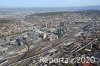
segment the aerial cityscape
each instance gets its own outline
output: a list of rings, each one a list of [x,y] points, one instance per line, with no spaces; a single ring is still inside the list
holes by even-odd
[[[17,0],[13,1],[3,0],[5,1],[0,1],[0,66],[100,66],[100,5],[100,1],[98,0],[92,0],[94,1],[86,0],[88,1],[79,0],[73,1],[75,0],[70,1],[62,0],[63,1],[43,0],[32,1],[24,0],[21,1]]]

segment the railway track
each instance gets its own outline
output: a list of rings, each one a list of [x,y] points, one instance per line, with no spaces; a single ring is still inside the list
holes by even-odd
[[[8,59],[9,62],[6,63],[1,65],[0,66],[10,65],[18,62],[22,60],[38,55],[46,51],[46,50],[48,50],[62,43],[62,42],[66,41],[70,37],[65,35],[64,37],[58,39],[51,42],[50,40],[49,42],[44,42],[40,44],[40,46],[38,46],[28,51],[28,52],[25,53],[25,54],[20,55],[19,57],[21,57],[18,59],[18,58],[12,58],[14,60],[15,59],[16,61],[12,61],[12,62],[10,62],[11,59],[10,60]],[[46,47],[47,45],[50,45],[47,47],[47,49],[41,50],[42,48]],[[17,59],[17,60],[16,59]],[[15,65],[14,65],[15,66]]]

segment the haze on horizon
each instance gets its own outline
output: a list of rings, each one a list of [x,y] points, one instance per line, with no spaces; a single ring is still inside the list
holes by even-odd
[[[0,5],[1,9],[2,7],[6,8],[11,7],[19,7],[17,8],[24,7],[75,7],[88,6],[96,6],[100,5],[100,0],[2,0],[0,1]]]

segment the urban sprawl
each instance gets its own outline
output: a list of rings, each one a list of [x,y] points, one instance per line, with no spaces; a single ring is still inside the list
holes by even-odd
[[[0,66],[100,66],[100,11],[98,10],[86,10],[84,11],[63,12],[55,12],[37,13],[21,11],[8,12],[6,11],[4,12],[0,11]]]

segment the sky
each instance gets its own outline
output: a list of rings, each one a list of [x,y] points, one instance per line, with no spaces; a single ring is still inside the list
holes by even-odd
[[[0,7],[74,7],[87,6],[96,6],[100,5],[100,0],[0,0]]]

